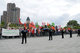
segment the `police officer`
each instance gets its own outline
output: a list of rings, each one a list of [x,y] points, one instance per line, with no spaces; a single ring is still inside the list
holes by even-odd
[[[64,38],[64,33],[63,29],[61,29],[62,39]]]
[[[25,39],[25,45],[27,43],[26,38],[27,38],[26,33],[28,32],[27,28],[26,30],[24,26],[24,30],[21,31],[22,37],[22,43],[20,44],[23,44],[24,43],[24,39]]]
[[[70,38],[72,38],[72,29],[69,30],[70,34]]]
[[[80,29],[78,29],[78,35],[76,36],[80,36]]]
[[[50,27],[49,32],[49,40],[52,40],[52,29]]]

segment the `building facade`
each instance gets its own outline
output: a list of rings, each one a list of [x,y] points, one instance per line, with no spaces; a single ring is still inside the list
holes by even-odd
[[[5,28],[7,25],[7,11],[3,11],[3,15],[1,17],[1,23],[4,22],[5,23],[4,26]]]
[[[5,27],[7,27],[9,23],[10,24],[15,24],[19,25],[20,12],[20,8],[16,7],[15,3],[8,3],[7,6],[7,11],[4,11],[2,16],[1,17],[1,22],[4,22],[5,23]]]

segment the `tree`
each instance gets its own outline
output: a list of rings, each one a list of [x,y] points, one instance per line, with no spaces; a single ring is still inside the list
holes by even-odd
[[[67,24],[67,26],[72,28],[79,27],[79,25],[77,21],[75,20],[70,20]]]
[[[1,22],[1,27],[4,27],[5,26],[5,22]]]
[[[9,27],[16,27],[18,25],[14,24],[10,24]]]
[[[74,26],[74,29],[80,29],[80,26]]]
[[[79,26],[78,22],[75,20],[70,20],[67,24],[67,26]]]

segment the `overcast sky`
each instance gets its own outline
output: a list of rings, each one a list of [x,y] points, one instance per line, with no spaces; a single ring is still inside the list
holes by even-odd
[[[31,20],[31,21],[36,22],[38,22],[40,25],[42,22],[46,22],[50,23],[54,22],[56,24],[54,25],[59,25],[66,26],[67,22],[70,20],[77,20],[79,24],[80,22],[80,0],[0,0],[0,16],[4,13],[2,12],[8,10],[6,9],[7,7],[7,3],[15,3],[17,7],[19,7],[21,11],[20,12],[20,17],[22,22],[25,22],[27,17],[29,16]]]

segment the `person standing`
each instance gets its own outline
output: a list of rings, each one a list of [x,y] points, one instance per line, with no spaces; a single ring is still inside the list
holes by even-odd
[[[55,30],[53,28],[52,33],[52,35],[55,35]]]
[[[49,40],[52,40],[52,29],[50,27],[49,32]]]
[[[70,38],[72,38],[72,29],[70,29],[69,33],[70,31]]]
[[[34,27],[32,30],[31,36],[32,35],[33,38],[34,36]]]
[[[62,39],[64,38],[64,33],[63,29],[61,29]]]
[[[27,28],[26,30],[24,26],[24,30],[21,31],[22,37],[22,43],[20,44],[23,44],[24,43],[24,39],[25,39],[25,44],[28,42],[26,40],[27,36],[26,35],[28,31]]]
[[[80,36],[80,29],[78,29],[78,35],[76,36]]]
[[[38,36],[36,34],[36,30],[37,30],[35,27],[34,32],[34,36]]]

